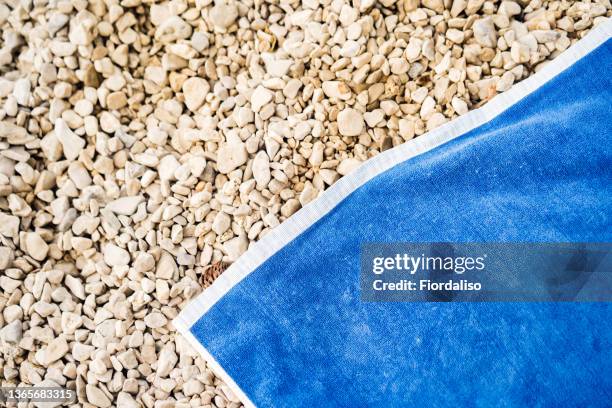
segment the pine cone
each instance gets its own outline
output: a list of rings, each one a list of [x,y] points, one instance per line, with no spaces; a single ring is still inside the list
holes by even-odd
[[[206,268],[201,277],[201,281],[200,282],[204,288],[209,287],[227,268],[230,264],[220,261],[214,263]]]

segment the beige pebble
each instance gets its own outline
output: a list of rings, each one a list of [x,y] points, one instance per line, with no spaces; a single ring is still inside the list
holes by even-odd
[[[513,41],[511,48],[511,56],[513,61],[517,63],[527,63],[530,59],[530,52],[529,47],[523,44],[518,41]]]
[[[44,366],[48,366],[52,363],[62,358],[69,350],[69,348],[65,337],[61,335],[60,336],[51,340],[49,344],[45,347],[36,352],[36,358],[39,363]]]
[[[74,343],[72,349],[72,355],[77,361],[82,362],[88,360],[91,356],[95,350],[95,347],[93,346],[80,343]]]
[[[409,119],[400,119],[399,122],[399,133],[401,137],[405,140],[409,140],[413,138],[415,134],[415,130],[414,121]]]
[[[140,408],[141,406],[134,398],[132,395],[127,392],[120,392],[118,393],[116,402],[118,407],[133,408]]]
[[[325,95],[331,98],[335,98],[341,100],[346,100],[350,99],[351,95],[350,88],[344,83],[340,81],[324,81],[322,84],[322,88]]]
[[[504,74],[497,83],[496,86],[496,90],[499,92],[504,92],[511,88],[511,87],[514,82],[515,78],[512,72],[509,71],[505,73]]]
[[[390,70],[393,74],[399,75],[407,73],[410,66],[408,62],[405,58],[401,57],[399,58],[392,58],[389,60]]]
[[[113,92],[108,95],[106,101],[108,108],[109,109],[113,110],[120,109],[126,106],[127,104],[127,99],[124,93],[119,91],[117,92]]]
[[[364,113],[363,117],[365,121],[369,127],[374,127],[382,121],[385,115],[385,112],[381,109],[376,109],[372,111]]]
[[[167,318],[162,314],[158,312],[155,312],[148,314],[144,319],[146,326],[155,329],[163,327],[167,322]]]
[[[171,180],[175,179],[175,173],[180,166],[180,164],[174,155],[168,154],[161,159],[157,168],[159,175],[160,179],[165,180]]]
[[[11,238],[15,238],[18,236],[20,221],[18,217],[10,215],[0,212],[0,234],[6,237]]]
[[[301,205],[298,199],[290,199],[285,202],[281,208],[281,214],[285,217],[290,217],[300,209]]]
[[[14,252],[11,248],[5,247],[0,247],[0,269],[3,270],[10,266],[10,265],[14,259]]]
[[[461,99],[455,96],[451,102],[451,103],[456,112],[460,115],[462,115],[468,112],[468,107],[466,102]]]
[[[45,259],[49,251],[49,247],[47,243],[42,239],[38,233],[34,232],[23,233],[22,239],[22,246],[27,253],[35,259],[41,261]]]
[[[464,32],[457,29],[451,28],[447,30],[446,35],[449,40],[456,44],[460,44],[463,43],[465,36]]]
[[[21,78],[15,82],[13,89],[13,95],[16,101],[19,105],[26,106],[28,105],[31,93],[31,84],[29,78]]]
[[[270,90],[260,85],[253,91],[251,98],[251,107],[254,112],[259,112],[263,106],[267,104],[272,100],[273,94]]]
[[[352,172],[353,171],[363,163],[359,160],[355,158],[347,158],[340,162],[340,163],[337,169],[338,173],[344,176]]]
[[[97,407],[104,408],[111,407],[111,401],[103,391],[99,388],[91,384],[86,384],[86,391],[87,401],[91,404]]]
[[[301,193],[299,199],[301,205],[303,206],[309,203],[314,200],[317,196],[318,192],[310,182],[308,182]]]
[[[69,160],[75,160],[79,155],[85,146],[85,140],[73,133],[66,123],[63,119],[57,119],[55,123],[55,135],[63,147],[64,156]]]
[[[80,279],[77,278],[70,275],[66,275],[65,279],[66,287],[70,290],[73,295],[82,300],[86,299],[85,298],[85,292],[84,287]]]
[[[191,26],[180,17],[175,15],[167,16],[155,31],[155,38],[159,40],[162,43],[168,43],[182,39],[186,39],[190,37],[193,30]]]
[[[231,222],[231,218],[226,213],[222,212],[218,212],[213,222],[212,227],[213,231],[219,235],[223,234],[223,233],[229,229]]]
[[[362,114],[358,111],[354,109],[350,108],[346,108],[338,114],[337,122],[340,134],[344,136],[358,136],[363,130],[364,124],[364,120]]]
[[[318,141],[314,143],[311,154],[309,158],[309,161],[311,165],[315,166],[319,166],[322,164],[324,157],[324,152],[325,146],[322,142]]]
[[[128,216],[134,214],[139,204],[145,200],[144,196],[140,195],[136,196],[121,197],[116,199],[108,203],[105,208],[111,211],[116,214]]]
[[[17,344],[22,338],[22,324],[21,320],[15,320],[10,323],[6,324],[5,326],[0,329],[0,341],[11,344]]]
[[[252,169],[254,178],[257,183],[257,188],[262,189],[266,187],[270,181],[271,177],[270,166],[270,162],[268,156],[265,151],[258,152],[253,161]]]
[[[117,246],[114,244],[108,243],[104,249],[104,260],[106,264],[112,267],[115,266],[120,266],[127,265],[130,261],[130,256],[129,252],[122,248]]]
[[[91,185],[92,179],[89,173],[82,163],[78,162],[71,162],[68,168],[68,174],[70,178],[78,189],[82,190]]]
[[[144,252],[140,252],[136,257],[134,263],[134,267],[136,271],[141,272],[146,272],[150,271],[154,269],[156,264],[155,259],[151,254]]]
[[[195,112],[202,106],[210,89],[208,83],[205,79],[197,77],[192,77],[183,82],[182,90],[185,98],[185,103],[187,107],[190,111]]]
[[[183,392],[184,390],[186,396],[191,396],[202,393],[203,392],[205,388],[203,384],[199,381],[196,379],[189,379],[183,386]]]
[[[162,348],[160,352],[157,361],[157,367],[156,374],[161,378],[166,377],[175,366],[178,360],[173,344],[168,344]]]
[[[490,17],[484,17],[486,18],[481,18],[474,22],[473,27],[474,36],[478,43],[483,46],[492,48],[496,46],[497,35],[493,21]]]
[[[214,26],[221,29],[225,29],[233,24],[237,17],[237,10],[236,5],[232,2],[218,1],[215,5],[210,11],[209,16]]]
[[[334,170],[328,169],[322,169],[318,172],[320,176],[327,185],[331,185],[336,181],[337,181],[339,177],[338,173]]]
[[[248,242],[245,236],[239,236],[225,242],[223,246],[231,261],[237,260],[239,256],[243,254],[246,250],[248,246]]]
[[[85,10],[81,10],[70,22],[69,38],[71,43],[76,45],[85,46],[91,44],[95,37],[94,32],[94,28],[98,22],[98,20],[95,15]]]
[[[244,143],[238,143],[234,142],[225,144],[220,147],[217,152],[217,168],[220,173],[226,174],[230,172],[243,164],[247,162],[248,154]]]
[[[164,279],[171,279],[178,270],[176,263],[173,256],[166,251],[162,251],[161,255],[156,268],[156,277]]]

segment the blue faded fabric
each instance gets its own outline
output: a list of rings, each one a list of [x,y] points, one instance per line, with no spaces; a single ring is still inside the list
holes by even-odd
[[[488,123],[440,147],[399,164],[365,184],[228,292],[190,330],[257,406],[270,407],[410,407],[522,407],[527,406],[612,407],[612,305],[605,303],[570,304],[550,303],[367,303],[359,301],[359,246],[365,242],[611,242],[612,238],[612,57],[612,43],[610,39],[562,73]]]

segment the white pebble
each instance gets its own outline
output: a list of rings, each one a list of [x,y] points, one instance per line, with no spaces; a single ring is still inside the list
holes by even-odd
[[[210,88],[207,81],[205,79],[197,77],[191,77],[184,82],[182,86],[182,90],[185,98],[185,103],[187,107],[190,111],[195,112],[201,107],[205,100]]]
[[[231,218],[226,213],[219,211],[214,219],[212,226],[213,231],[217,234],[220,235],[229,229],[231,222]]]
[[[363,163],[359,160],[355,158],[348,158],[341,161],[337,169],[338,173],[342,175],[346,175],[352,172],[353,171]]]
[[[58,118],[55,123],[55,135],[61,144],[62,144],[64,155],[68,160],[76,160],[83,149],[85,145],[85,140],[73,133],[64,120],[60,118]]]
[[[340,134],[344,136],[356,136],[360,135],[363,130],[364,126],[364,120],[362,114],[358,111],[352,108],[346,108],[340,112],[337,117],[338,127]]]
[[[116,214],[129,216],[134,214],[139,204],[144,201],[144,196],[140,195],[136,196],[121,197],[110,202],[106,205],[106,208]]]
[[[91,384],[86,384],[86,391],[87,401],[91,404],[97,407],[104,408],[110,407],[112,405],[110,400],[104,392],[99,388]]]
[[[224,243],[223,247],[228,256],[232,262],[238,259],[239,256],[243,254],[246,250],[248,246],[248,242],[245,236],[238,236]]]
[[[219,147],[217,154],[217,168],[219,172],[225,174],[229,173],[246,162],[248,157],[248,154],[244,143],[228,143]]]
[[[46,242],[42,239],[38,233],[34,232],[30,232],[23,234],[23,240],[22,245],[27,253],[33,258],[39,261],[44,260],[49,250],[49,247]]]
[[[251,107],[254,112],[259,112],[263,106],[267,104],[272,100],[273,94],[272,92],[263,86],[259,85],[253,92],[251,99]]]
[[[486,47],[495,48],[497,40],[497,35],[493,21],[491,17],[487,17],[478,19],[474,22],[473,27],[474,36],[480,45]]]
[[[117,246],[109,242],[104,248],[104,260],[106,264],[112,267],[115,266],[120,266],[127,265],[130,261],[130,256],[129,252],[124,249]]]
[[[253,175],[257,183],[257,188],[261,190],[267,186],[270,181],[271,177],[270,166],[270,162],[268,156],[265,151],[258,152],[253,161],[252,172],[253,170]]]
[[[149,327],[155,329],[163,327],[167,322],[167,318],[162,314],[158,312],[153,312],[144,317],[144,321],[148,328]]]

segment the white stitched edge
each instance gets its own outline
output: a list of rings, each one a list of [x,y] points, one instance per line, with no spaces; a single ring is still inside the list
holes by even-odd
[[[373,178],[398,164],[448,142],[488,122],[568,68],[607,40],[612,34],[612,17],[596,26],[582,39],[546,65],[534,75],[514,85],[510,90],[496,96],[482,107],[472,111],[434,130],[378,155],[370,159],[350,174],[342,178],[331,186],[312,202],[307,205],[255,243],[202,293],[192,301],[173,321],[174,326],[197,349],[213,368],[219,370],[219,375],[242,400],[246,406],[254,406],[244,393],[189,330],[206,312],[230,290],[250,273],[330,211],[352,192]]]

